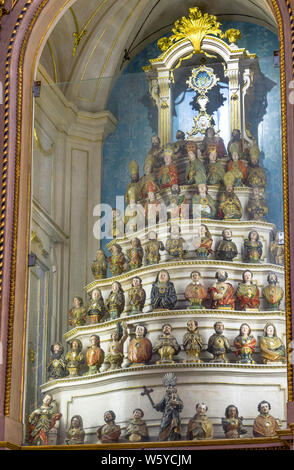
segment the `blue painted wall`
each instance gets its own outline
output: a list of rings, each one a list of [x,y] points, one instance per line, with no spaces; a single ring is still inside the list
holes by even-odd
[[[131,159],[137,160],[140,167],[140,177],[143,173],[143,164],[151,142],[151,136],[157,133],[157,113],[149,98],[148,85],[142,67],[149,64],[149,59],[156,57],[161,53],[154,42],[148,46],[130,62],[128,66],[117,80],[110,95],[107,107],[118,119],[117,129],[106,139],[103,152],[102,187],[102,202],[115,206],[116,196],[125,194],[125,190],[129,180],[129,163]],[[256,108],[252,110],[250,118],[251,124],[251,131],[258,139],[259,146],[262,151],[261,162],[266,170],[268,179],[267,190],[267,199],[270,209],[268,220],[276,224],[279,229],[283,229],[282,198],[281,133],[280,100],[280,69],[273,66],[273,52],[279,48],[277,36],[265,28],[252,24],[243,22],[235,23],[225,22],[222,26],[223,31],[232,27],[236,27],[241,31],[242,39],[237,43],[241,47],[245,47],[249,52],[257,54],[263,78],[256,92]],[[177,98],[174,111],[174,132],[178,129],[186,130],[185,125],[188,116],[192,116],[193,112],[189,104],[193,97],[193,93],[187,93],[185,100],[181,103],[181,95]],[[224,99],[222,110],[218,114],[218,123],[226,144],[230,136],[226,129],[226,124],[222,124],[223,118],[227,112],[227,88],[223,83],[221,93]],[[265,86],[268,90],[265,97],[263,97]]]

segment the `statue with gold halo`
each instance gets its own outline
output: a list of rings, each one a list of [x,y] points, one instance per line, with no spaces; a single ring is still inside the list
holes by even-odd
[[[136,195],[136,202],[138,201],[140,197],[139,186],[139,167],[138,163],[134,160],[131,160],[129,167],[131,179],[130,183],[127,186],[125,197],[126,204],[127,206],[130,202],[130,195],[129,190],[132,189]]]
[[[163,378],[162,381],[166,389],[164,397],[155,405],[152,401],[152,405],[155,410],[163,413],[160,426],[160,430],[158,440],[161,441],[177,441],[181,439],[181,426],[180,413],[182,410],[184,405],[178,394],[176,389],[177,379],[174,373],[166,373]],[[150,394],[148,396],[151,402]],[[149,391],[145,389],[145,393]]]
[[[235,194],[233,186],[235,178],[233,174],[229,172],[227,172],[224,177],[225,191],[220,194],[220,197],[218,211],[218,217],[225,220],[234,219],[241,219],[242,215],[242,206],[240,201],[237,195]]]
[[[262,359],[265,364],[276,363],[286,363],[286,350],[284,345],[281,339],[277,335],[276,329],[275,325],[271,322],[267,322],[265,326],[263,331],[263,335],[260,340],[260,348]]]

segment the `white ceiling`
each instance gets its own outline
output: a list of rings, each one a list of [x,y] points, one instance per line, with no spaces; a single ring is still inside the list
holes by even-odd
[[[80,109],[97,112],[105,108],[108,94],[113,80],[121,71],[127,62],[123,62],[124,50],[128,49],[130,58],[138,54],[149,43],[160,38],[170,31],[175,21],[182,16],[188,16],[190,7],[197,6],[204,12],[216,15],[220,22],[239,20],[253,22],[264,26],[277,33],[277,28],[273,12],[266,0],[196,0],[76,0],[71,9],[67,10],[51,34],[42,54],[40,61],[54,81],[59,83],[62,90],[68,99],[74,102]],[[74,39],[73,34],[77,29],[81,31],[88,21],[86,33],[81,39],[74,57],[73,53]]]

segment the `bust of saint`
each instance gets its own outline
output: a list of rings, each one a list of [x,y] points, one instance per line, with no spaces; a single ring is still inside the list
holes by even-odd
[[[281,339],[277,335],[276,326],[271,322],[267,322],[265,326],[263,331],[263,335],[260,339],[260,348],[262,359],[265,364],[276,363],[286,363],[286,350],[284,345]]]
[[[196,408],[196,413],[193,418],[190,419],[188,423],[187,436],[187,440],[191,440],[195,441],[197,440],[212,439],[214,434],[213,430],[213,426],[212,422],[208,419],[207,414],[208,408],[206,403],[197,403]]]
[[[152,344],[150,340],[146,337],[147,333],[147,329],[142,325],[137,325],[135,331],[135,337],[130,342],[128,348],[128,358],[132,365],[143,364],[147,364],[151,360],[152,356]]]
[[[225,435],[227,439],[234,439],[238,438],[242,435],[247,433],[247,431],[243,425],[243,418],[239,417],[239,413],[238,408],[234,405],[228,405],[225,411],[225,418],[222,418],[222,425]]]
[[[149,435],[147,426],[144,420],[142,419],[144,415],[144,413],[140,408],[136,408],[133,412],[133,418],[129,420],[128,424],[127,425],[125,435],[129,442],[139,442],[148,441],[149,439]]]
[[[260,302],[259,297],[259,291],[258,287],[252,282],[253,274],[250,270],[245,270],[242,275],[243,281],[238,286],[236,292],[236,296],[240,304],[240,309],[242,310],[255,309],[259,309]]]
[[[190,273],[191,282],[187,286],[185,290],[185,298],[190,302],[189,309],[201,309],[206,308],[202,304],[207,298],[207,292],[205,288],[200,281],[201,275],[199,271],[194,271]]]
[[[162,328],[162,334],[158,338],[153,346],[153,351],[158,353],[160,356],[160,361],[157,361],[157,363],[174,363],[173,356],[176,355],[180,352],[181,348],[176,339],[172,334],[172,326],[169,324],[164,324]]]
[[[247,323],[243,323],[240,327],[239,334],[234,341],[235,352],[238,358],[238,363],[249,364],[254,364],[255,362],[252,357],[252,354],[255,350],[256,343],[256,339],[251,335],[251,328]]]
[[[151,302],[153,310],[160,309],[165,309],[170,310],[174,309],[177,301],[177,297],[174,285],[170,280],[170,277],[168,271],[163,269],[158,272],[155,281],[152,285],[151,294]]]
[[[284,291],[281,287],[277,285],[278,283],[278,279],[276,274],[274,273],[269,273],[267,277],[267,279],[268,285],[263,288],[263,296],[265,300],[266,304],[266,310],[279,310],[281,301],[282,301],[284,295]]]
[[[224,308],[227,309],[235,309],[234,289],[232,285],[228,281],[227,283],[228,274],[225,270],[220,270],[215,273],[216,282],[209,288],[209,292],[211,301],[211,308],[214,309]]]
[[[256,418],[253,425],[253,433],[254,437],[272,437],[277,436],[277,432],[280,428],[278,421],[270,414],[271,406],[269,402],[264,400],[258,404],[258,408],[259,414]]]
[[[104,418],[105,424],[97,428],[97,434],[98,440],[102,443],[111,443],[118,442],[121,433],[121,429],[120,426],[115,423],[116,416],[114,412],[111,410],[104,412]]]
[[[227,338],[223,335],[224,329],[224,325],[221,321],[217,321],[214,326],[215,333],[210,336],[208,343],[207,351],[213,355],[213,359],[210,360],[210,362],[221,363],[227,363],[229,362],[226,356],[226,352],[231,352],[231,347]]]

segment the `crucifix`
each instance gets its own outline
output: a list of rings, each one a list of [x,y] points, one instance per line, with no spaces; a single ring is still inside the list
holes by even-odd
[[[144,392],[141,392],[141,394],[142,396],[147,395],[153,408],[155,407],[155,405],[152,398],[151,399],[151,394],[153,391],[153,389],[149,389],[145,386],[142,388],[144,388]]]

